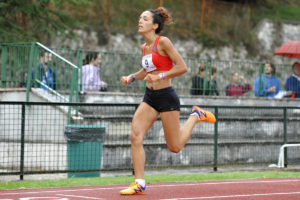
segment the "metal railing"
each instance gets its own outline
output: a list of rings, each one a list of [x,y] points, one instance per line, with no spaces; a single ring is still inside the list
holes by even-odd
[[[192,82],[193,77],[197,75],[201,65],[206,65],[204,80],[205,88],[201,91],[202,95],[215,95],[212,86],[211,80],[215,78],[212,77],[214,66],[217,70],[217,74],[216,79],[218,92],[220,96],[226,96],[226,86],[230,83],[233,73],[237,72],[245,77],[246,81],[250,83],[254,88],[255,79],[263,73],[264,67],[264,62],[251,61],[247,60],[227,60],[207,59],[203,59],[199,57],[183,57],[188,67],[188,72],[180,77],[176,77],[173,81],[173,86],[179,94],[186,95],[191,94]],[[120,77],[126,75],[133,73],[141,69],[141,54],[134,54],[118,52],[97,51],[60,48],[54,48],[54,50],[74,63],[78,66],[82,66],[86,55],[91,52],[99,52],[102,56],[102,60],[100,65],[101,79],[108,83],[109,91],[118,92],[144,92],[145,82],[141,81],[138,81],[125,88],[120,84]],[[292,74],[291,66],[286,64],[273,64],[277,69],[276,75],[280,81],[282,90],[284,90],[285,79]],[[245,96],[254,96],[253,91],[249,91]],[[259,84],[263,84],[262,80]]]
[[[79,101],[78,88],[78,67],[52,50],[43,45],[38,42],[34,42],[30,43],[23,43],[1,44],[1,87],[22,87],[26,88],[26,101],[30,102],[30,92],[34,87],[34,91],[44,97],[49,99],[50,102],[68,102],[70,103]],[[70,121],[71,112],[78,112],[73,108],[68,106],[68,115]]]
[[[77,86],[78,74],[78,67],[57,53],[43,45],[37,42],[31,43],[21,43],[1,44],[1,87],[5,88],[12,87],[22,87],[27,88],[26,100],[30,102],[30,88],[38,88],[50,95],[49,98],[53,98],[59,102],[78,102],[78,90]]]
[[[64,96],[66,92],[75,95],[74,99],[78,101],[77,94],[81,86],[80,82],[81,74],[77,74],[78,68],[80,69],[83,65],[85,57],[87,53],[96,51],[78,49],[56,48],[48,48],[38,43],[14,43],[10,44],[1,44],[1,87],[24,87],[28,86],[29,77],[34,77],[33,87],[40,87],[42,80],[38,80],[37,69],[33,75],[27,76],[31,73],[29,68],[35,68],[39,62],[39,54],[46,51],[52,54],[52,58],[49,64],[53,69],[57,77],[56,84],[57,89],[55,91]],[[213,95],[212,83],[207,81],[212,79],[213,66],[217,69],[216,79],[218,92],[220,96],[226,96],[226,89],[230,82],[233,73],[237,72],[245,77],[246,81],[253,87],[256,78],[262,75],[264,68],[263,62],[233,60],[209,60],[198,57],[185,57],[184,59],[188,68],[188,72],[182,76],[174,78],[173,85],[177,92],[182,95],[189,95],[191,91],[193,77],[197,75],[199,67],[204,64],[207,66],[204,79],[205,81],[205,87],[201,94]],[[112,92],[135,92],[140,93],[145,90],[145,81],[138,81],[132,84],[127,87],[123,87],[120,82],[120,77],[138,71],[141,67],[141,54],[134,54],[118,52],[111,52],[99,51],[102,56],[102,60],[100,66],[101,79],[108,84],[108,90]],[[293,73],[290,65],[284,64],[275,64],[276,70],[276,75],[280,81],[281,89],[285,90],[285,82],[289,76]],[[243,96],[254,96],[253,91],[249,91]],[[264,80],[259,80],[259,89],[264,84]],[[70,95],[69,99],[72,99]]]
[[[138,104],[106,104],[64,103],[20,102],[0,102],[0,176],[7,175],[20,175],[21,180],[25,174],[52,173],[97,172],[109,170],[132,170],[129,135],[131,128],[131,121]],[[159,118],[147,133],[144,140],[144,146],[147,158],[146,165],[147,169],[171,167],[211,167],[216,171],[219,166],[254,165],[267,166],[272,163],[276,163],[281,145],[300,142],[300,107],[270,107],[248,106],[203,106],[204,108],[213,112],[218,120],[215,124],[205,123],[198,124],[194,129],[190,139],[183,150],[177,154],[170,153],[165,143],[162,125]],[[297,149],[287,149],[285,153],[285,164],[300,164],[300,155]],[[181,108],[180,123],[185,122],[190,113],[191,105],[183,105]],[[99,140],[94,138],[94,132],[88,133],[98,127],[105,128],[105,135]],[[66,135],[66,127],[74,127],[75,141],[69,141]],[[69,123],[66,107],[77,107],[80,114],[73,114]],[[76,148],[80,148],[79,154],[74,157],[70,157],[70,151],[76,152]],[[97,166],[90,167],[80,166],[87,163],[93,163]],[[77,127],[88,128],[81,132],[76,131]],[[79,163],[76,168],[69,168],[72,163]],[[84,157],[83,153],[92,154]],[[92,149],[97,146],[97,150]]]

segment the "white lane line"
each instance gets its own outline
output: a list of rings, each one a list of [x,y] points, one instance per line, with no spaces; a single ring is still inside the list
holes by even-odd
[[[84,196],[72,195],[58,194],[57,195],[57,196],[72,197],[84,199],[89,199],[100,200],[104,200],[106,199],[100,198],[90,197]]]
[[[50,200],[48,199],[61,200],[70,200],[67,198],[62,198],[58,199],[57,197],[22,197],[24,198],[19,198],[19,200],[33,200],[37,199],[35,200],[47,199]]]
[[[190,200],[211,199],[228,198],[234,198],[247,197],[264,196],[272,196],[292,195],[300,194],[300,192],[290,192],[288,193],[270,193],[256,194],[252,194],[236,195],[219,196],[212,196],[200,197],[196,197],[180,198],[164,199],[160,199],[163,200]]]
[[[191,183],[183,184],[177,183],[179,184],[162,185],[157,185],[147,186],[148,188],[151,187],[168,187],[185,186],[203,185],[214,185],[231,184],[247,184],[264,183],[275,183],[296,182],[300,182],[300,179],[295,179],[297,180],[267,180],[249,181],[234,181],[216,182],[201,182]]]
[[[7,193],[0,193],[0,195],[13,195],[28,194],[33,194],[46,193],[50,193],[65,192],[69,192],[84,191],[92,191],[100,189],[106,189],[104,188],[94,188],[92,189],[81,189],[65,190],[56,190],[46,191],[42,190],[27,192],[23,192]],[[111,189],[113,189],[112,187]]]
[[[206,182],[186,183],[182,182],[182,183],[178,182],[177,184],[171,184],[151,185],[147,186],[147,188],[166,187],[180,187],[191,186],[208,185],[212,185],[241,184],[245,184],[266,183],[285,183],[296,182],[300,182],[300,179],[295,179],[289,180],[291,179],[281,180],[258,180],[253,179],[249,180],[229,181],[218,182],[220,181],[212,182]],[[103,190],[123,189],[127,186],[117,186],[115,187],[99,187],[87,188],[79,189],[81,188],[72,189],[68,189],[52,188],[53,190],[33,189],[31,190],[36,190],[38,191],[33,191],[25,192],[27,191],[19,192],[0,192],[0,196],[3,195],[7,195],[28,194],[32,194],[47,193],[68,192],[88,191]],[[83,186],[86,187],[90,187],[88,186]],[[30,190],[32,189],[27,189]]]

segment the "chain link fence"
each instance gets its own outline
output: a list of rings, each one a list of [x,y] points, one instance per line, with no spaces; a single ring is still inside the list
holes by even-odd
[[[138,104],[110,104],[66,103],[18,102],[0,102],[0,175],[20,175],[21,180],[25,174],[54,173],[67,173],[72,177],[74,173],[100,173],[101,171],[132,170],[129,135],[131,130],[131,121]],[[216,124],[202,123],[196,125],[190,139],[183,150],[177,154],[169,152],[166,145],[161,122],[159,118],[147,133],[144,140],[144,146],[146,154],[146,169],[189,167],[205,167],[209,166],[216,170],[221,166],[252,165],[267,166],[278,162],[279,148],[286,143],[300,143],[300,109],[296,107],[204,106],[202,106],[215,114],[217,119]],[[285,164],[300,164],[299,148],[291,148],[286,150],[287,156]],[[180,123],[183,124],[189,116],[191,105],[181,105]],[[79,111],[68,118],[68,112],[69,108]]]
[[[42,63],[48,65],[52,70],[55,75],[55,81],[52,86],[46,81],[45,85],[59,93],[57,96],[69,99],[75,98],[71,102],[78,102],[77,95],[81,87],[82,83],[80,70],[85,63],[85,59],[88,54],[94,52],[101,54],[100,74],[101,80],[107,83],[109,92],[129,92],[142,93],[145,88],[145,81],[139,81],[126,87],[122,87],[120,80],[120,76],[125,76],[140,70],[142,54],[134,54],[118,52],[103,52],[92,50],[57,48],[48,48],[39,43],[10,43],[10,44],[0,44],[1,66],[1,75],[0,80],[2,88],[15,87],[27,87],[29,91],[31,86],[39,88],[43,80],[39,75],[38,66]],[[246,60],[227,60],[203,59],[199,57],[185,57],[183,58],[188,68],[188,72],[182,76],[174,78],[172,85],[180,95],[191,95],[192,81],[195,76],[199,75],[199,66],[206,65],[204,79],[206,81],[215,80],[217,84],[217,88],[219,96],[226,96],[226,89],[232,80],[233,73],[238,73],[251,85],[253,90],[255,79],[264,72],[264,61],[259,62]],[[285,82],[290,75],[294,73],[290,65],[275,63],[276,71],[275,76],[279,79],[282,91],[285,89]],[[205,90],[202,94],[210,95],[214,95],[213,82],[207,82]],[[252,90],[244,94],[244,96],[255,96]],[[216,68],[216,77],[213,77],[214,68]],[[239,84],[245,84],[241,80]]]

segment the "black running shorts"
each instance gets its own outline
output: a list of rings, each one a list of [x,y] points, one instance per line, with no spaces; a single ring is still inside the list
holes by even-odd
[[[177,110],[180,111],[180,101],[178,96],[176,92],[172,87],[167,87],[169,88],[158,89],[160,90],[155,90],[147,88],[144,96],[143,101],[159,112],[164,112]]]

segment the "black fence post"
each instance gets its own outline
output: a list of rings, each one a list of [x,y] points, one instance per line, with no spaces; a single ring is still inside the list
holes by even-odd
[[[21,121],[21,148],[20,157],[21,155],[20,160],[20,180],[23,180],[24,168],[24,148],[25,144],[24,146],[25,130],[25,105],[23,102],[22,106]]]
[[[283,140],[284,144],[287,144],[287,109],[285,106],[284,111],[284,128],[283,126],[284,130],[284,139],[283,137],[284,141]],[[287,148],[284,148],[284,167],[287,168],[287,159],[288,161],[287,156]]]
[[[216,171],[217,171],[218,163],[218,107],[215,107],[215,111],[216,123],[214,125],[214,165],[213,170]]]

